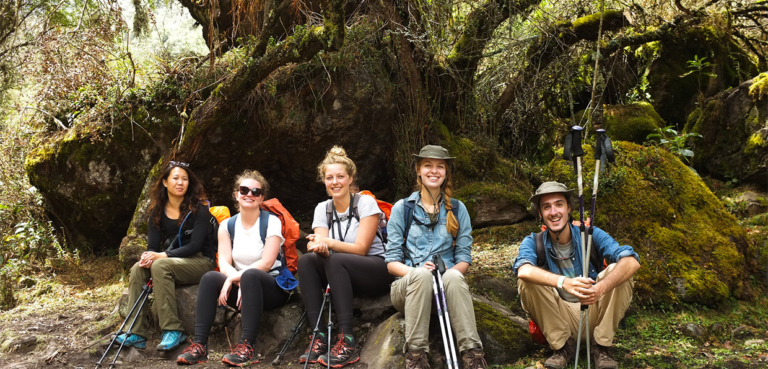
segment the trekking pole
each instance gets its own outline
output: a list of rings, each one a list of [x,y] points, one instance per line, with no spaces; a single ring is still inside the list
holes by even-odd
[[[143,295],[141,303],[126,333],[125,332],[125,337],[119,347],[112,362],[108,365],[110,369],[114,368],[118,357],[125,345],[126,341],[130,338],[132,334],[132,330],[139,315],[144,305],[148,299],[149,293],[153,292],[152,291],[152,280],[151,278],[144,287],[142,293]]]
[[[120,334],[123,333],[123,329],[134,312],[140,301],[142,301],[143,297],[148,294],[147,286],[149,286],[151,292],[151,285],[152,281],[151,278],[142,290],[142,292],[136,300],[133,306],[127,315],[125,319],[112,339],[106,349],[104,353],[96,365],[97,369],[101,367],[102,363],[108,352]]]
[[[276,358],[273,360],[272,365],[276,366],[280,364],[285,353],[290,345],[298,334],[300,330],[308,319],[306,309],[301,316],[298,322],[292,329],[291,334],[288,338],[286,342],[282,347]]]
[[[595,162],[595,173],[593,181],[593,186],[591,210],[590,215],[591,221],[587,232],[588,236],[586,246],[586,256],[583,260],[583,270],[587,273],[590,264],[594,229],[596,207],[596,203],[599,181],[598,181],[601,168],[604,168],[606,162],[614,162],[615,158],[613,152],[610,139],[608,138],[604,129],[598,129],[596,132],[598,135],[595,146],[594,154]],[[589,325],[587,322],[587,330],[586,334],[587,344],[587,350],[588,368],[590,363],[590,355],[589,346],[591,343]],[[587,316],[588,321],[588,306],[583,305],[582,309]]]
[[[582,168],[582,158],[584,154],[581,144],[581,136],[583,128],[579,126],[573,126],[567,136],[564,148],[563,159],[572,160],[577,176],[580,222],[581,250],[582,266],[584,266],[584,260],[586,256],[586,227],[584,223],[583,181]],[[577,341],[576,355],[575,360],[575,367],[578,367],[578,363],[582,333],[582,329],[584,325],[585,315],[587,318],[586,329],[589,333],[588,310],[588,305],[581,305]],[[586,343],[587,353],[588,369],[590,368],[589,345],[588,338]],[[588,270],[583,267],[582,272],[582,277],[588,276]]]
[[[327,354],[328,356],[327,369],[331,369],[331,364],[330,366],[331,358],[331,346],[332,316],[331,318],[332,312],[332,300],[330,297],[328,300],[328,349]],[[329,284],[326,293],[330,296],[330,289]]]
[[[450,318],[445,291],[441,275],[445,272],[445,263],[439,255],[433,255],[433,262],[436,267],[434,273],[437,277],[438,285],[441,296],[445,320],[446,329],[448,334],[448,344],[450,348],[450,358],[446,352],[446,361],[452,360],[453,367],[459,369],[454,343],[452,331],[452,326],[450,322]]]
[[[314,341],[316,336],[319,331],[319,325],[321,321],[324,308],[330,294],[330,285],[328,284],[325,291],[322,302],[321,307],[315,327],[314,326],[312,337],[310,341],[309,347],[307,351],[307,360],[306,360],[303,368],[306,369],[309,363],[309,359],[311,355],[311,349],[312,351]],[[330,343],[329,344],[329,350],[330,348]],[[330,337],[328,341],[330,342]],[[330,305],[329,308],[330,311]]]
[[[435,301],[439,319],[439,323],[442,335],[442,338],[448,369],[453,369],[453,363],[451,358],[449,345],[446,333],[446,329],[444,317],[444,313],[440,299],[437,281],[437,276],[439,272],[436,267],[432,272],[433,274],[433,278],[432,283]]]

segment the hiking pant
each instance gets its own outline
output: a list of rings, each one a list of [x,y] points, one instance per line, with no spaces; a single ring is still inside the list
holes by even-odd
[[[523,308],[531,319],[540,327],[550,346],[554,350],[561,349],[569,338],[578,336],[578,327],[580,315],[580,306],[578,302],[573,303],[562,300],[555,288],[526,282],[518,278],[518,289]],[[633,279],[630,278],[602,296],[596,303],[589,306],[589,326],[594,328],[590,335],[592,341],[602,346],[612,346],[612,342],[619,323],[628,308],[632,298]],[[597,282],[599,282],[615,269],[616,264],[611,264],[598,275]],[[582,329],[582,341],[586,336],[587,329]]]
[[[314,253],[308,253],[301,256],[298,263],[298,270],[302,299],[307,312],[311,328],[316,324],[320,313],[325,288],[330,284],[333,307],[342,333],[352,334],[353,328],[353,295],[372,296],[378,296],[386,293],[394,277],[388,273],[387,266],[382,256],[364,256],[347,253],[334,253],[325,258]]]
[[[154,304],[158,314],[160,329],[164,331],[184,331],[183,327],[178,317],[178,310],[175,289],[176,284],[185,285],[197,284],[203,275],[214,268],[215,262],[199,253],[191,256],[182,258],[176,257],[169,257],[155,260],[149,268],[140,267],[138,261],[131,269],[129,283],[129,303],[133,304],[141,295],[143,288],[151,277],[153,281]],[[140,313],[131,332],[148,339],[146,313]],[[144,304],[146,309],[149,304]]]
[[[248,269],[241,275],[240,286],[232,285],[226,304],[237,309],[238,290],[242,290],[241,299],[241,316],[242,332],[240,343],[250,342],[252,346],[260,327],[260,321],[264,310],[271,310],[286,304],[290,295],[277,284],[275,277],[259,269]],[[222,272],[210,271],[204,275],[200,282],[195,313],[195,332],[193,342],[207,344],[208,337],[215,318],[219,295],[227,277]]]
[[[431,314],[437,312],[434,304],[433,273],[421,266],[410,270],[407,275],[392,284],[390,295],[394,307],[405,315],[405,338],[406,342],[403,348],[404,352],[415,350],[429,351],[428,339]],[[450,320],[460,352],[475,348],[482,348],[482,344],[477,331],[472,299],[467,283],[462,273],[454,269],[448,269],[442,276]]]

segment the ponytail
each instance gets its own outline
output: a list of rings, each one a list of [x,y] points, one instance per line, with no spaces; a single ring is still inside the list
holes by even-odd
[[[447,176],[443,187],[443,191],[445,198],[445,205],[447,212],[446,225],[446,229],[453,237],[455,239],[457,235],[459,229],[459,225],[458,220],[454,214],[452,210],[453,206],[451,202],[452,187],[451,182],[451,177],[450,169],[447,169]]]

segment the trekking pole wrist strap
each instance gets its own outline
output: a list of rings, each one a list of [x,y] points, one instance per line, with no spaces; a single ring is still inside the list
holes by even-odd
[[[560,276],[557,283],[557,288],[562,290],[563,289],[563,285],[566,278],[565,276]]]

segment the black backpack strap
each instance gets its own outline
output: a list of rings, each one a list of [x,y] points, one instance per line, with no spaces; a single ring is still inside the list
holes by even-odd
[[[355,218],[359,223],[360,219],[358,211],[358,204],[362,196],[363,195],[357,194],[353,194],[355,195],[351,195],[350,205],[351,209],[350,210],[350,214],[355,217]]]
[[[458,216],[459,200],[455,199],[456,198],[451,198],[450,200],[452,207],[451,211],[458,221]]]
[[[239,216],[239,213],[233,216],[228,220],[227,224],[227,228],[230,238],[231,243],[231,247],[234,247],[235,225],[236,221]]]
[[[407,201],[407,199],[404,203],[405,208],[404,227],[403,236],[404,244],[404,248],[407,243],[408,233],[409,235],[409,230],[413,221],[415,201]]]
[[[541,268],[545,268],[546,264],[546,260],[545,249],[543,238],[545,231],[541,232],[537,233],[534,237],[536,244],[537,266]]]
[[[334,209],[333,208],[333,201],[332,199],[327,201],[326,208],[326,214],[327,224],[329,231],[329,235],[331,230],[332,224],[332,214]]]
[[[268,225],[269,215],[271,214],[267,211],[262,209],[260,210],[259,223],[259,227],[262,244],[265,245],[266,243],[266,237]]]

